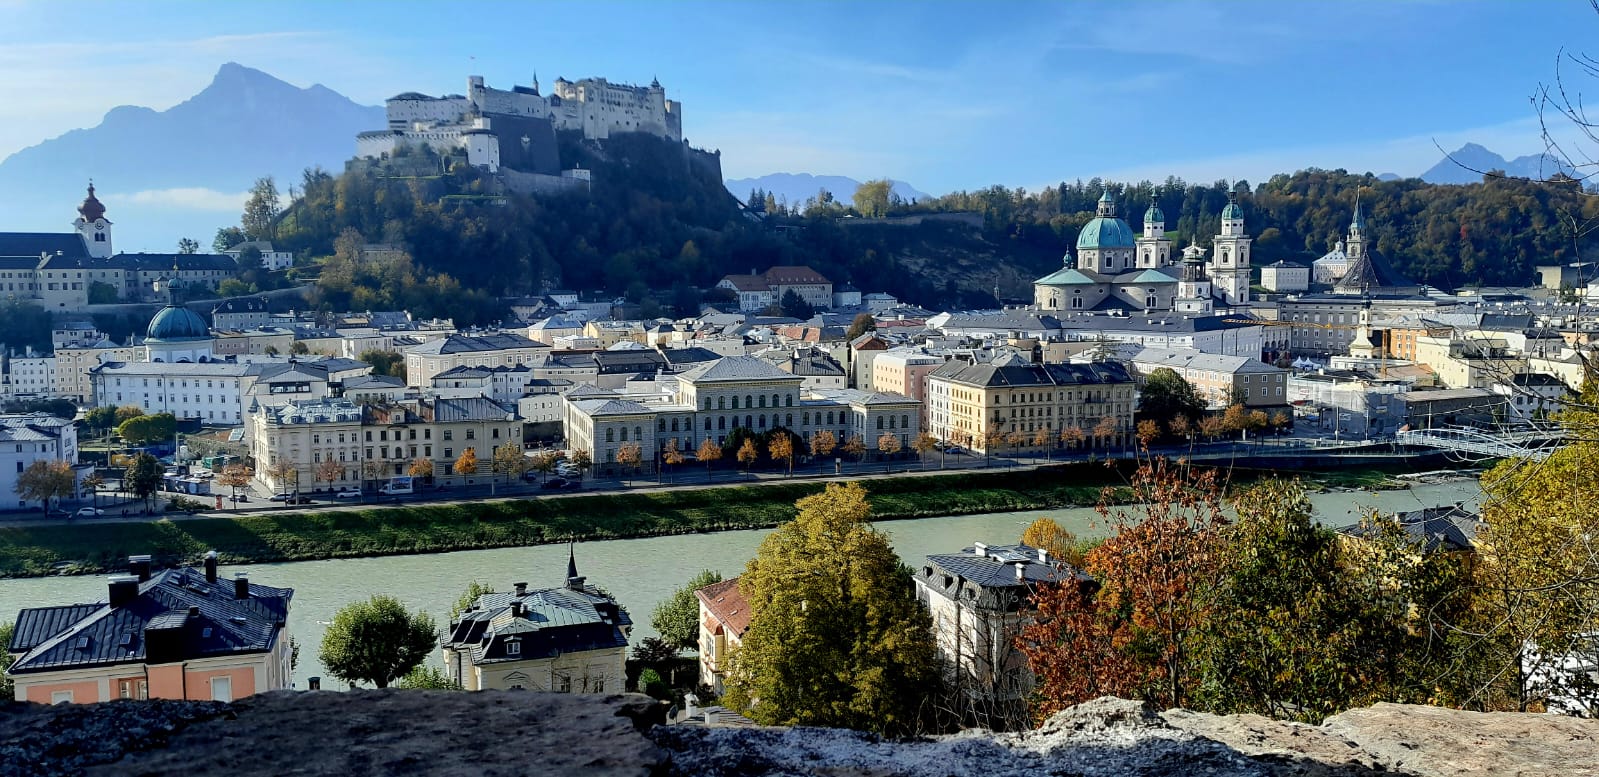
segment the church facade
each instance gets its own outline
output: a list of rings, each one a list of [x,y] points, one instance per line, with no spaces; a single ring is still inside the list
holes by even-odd
[[[1107,311],[1176,311],[1199,314],[1213,314],[1217,308],[1245,307],[1249,304],[1251,238],[1246,232],[1241,208],[1232,193],[1222,213],[1221,233],[1213,238],[1212,259],[1204,259],[1205,250],[1193,244],[1182,252],[1181,262],[1173,252],[1172,242],[1165,234],[1165,216],[1157,204],[1145,210],[1142,233],[1135,234],[1127,222],[1117,215],[1115,198],[1106,190],[1098,204],[1095,217],[1078,234],[1075,257],[1068,251],[1061,270],[1034,281],[1034,304],[1039,310],[1068,312]]]

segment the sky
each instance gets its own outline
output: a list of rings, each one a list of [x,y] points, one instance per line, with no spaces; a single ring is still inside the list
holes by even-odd
[[[1560,50],[1598,52],[1599,17],[1585,0],[1256,2],[1251,0],[1122,2],[589,2],[129,2],[0,0],[0,157],[74,128],[92,126],[112,107],[130,103],[164,110],[203,89],[223,62],[237,61],[301,86],[320,83],[368,105],[403,91],[461,92],[470,73],[498,86],[594,76],[644,85],[656,77],[683,106],[685,135],[696,146],[720,150],[727,179],[785,172],[896,178],[932,194],[999,184],[1029,188],[1098,176],[1120,179],[1252,180],[1309,167],[1417,175],[1461,143],[1473,140],[1509,158],[1541,150],[1531,94],[1555,78]]]

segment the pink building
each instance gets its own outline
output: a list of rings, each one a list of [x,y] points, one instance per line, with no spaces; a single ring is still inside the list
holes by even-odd
[[[252,584],[242,572],[232,580],[218,581],[215,552],[206,556],[203,569],[183,568],[152,572],[150,556],[130,556],[130,574],[110,577],[106,602],[23,609],[18,615],[9,651],[14,660],[7,672],[14,681],[16,700],[43,703],[85,703],[123,699],[155,698],[226,701],[291,686],[291,647],[286,622],[293,590]]]
[[[927,376],[944,364],[946,358],[907,348],[895,348],[877,354],[871,361],[872,373],[871,387],[875,391],[901,394],[921,402],[922,429],[926,429],[928,425],[927,410]]]

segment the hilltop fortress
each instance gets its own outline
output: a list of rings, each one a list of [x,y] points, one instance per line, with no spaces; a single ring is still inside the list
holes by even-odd
[[[580,131],[586,140],[606,139],[614,133],[645,133],[678,142],[683,141],[681,103],[668,99],[658,80],[645,87],[612,83],[601,77],[571,82],[558,77],[549,96],[541,94],[536,75],[531,86],[514,86],[509,91],[487,87],[482,76],[469,76],[466,95],[430,96],[410,91],[386,100],[387,129],[360,133],[356,140],[358,157],[383,160],[426,145],[442,153],[464,153],[469,164],[495,174],[506,168],[523,173],[547,176],[562,175],[554,136],[555,131]]]

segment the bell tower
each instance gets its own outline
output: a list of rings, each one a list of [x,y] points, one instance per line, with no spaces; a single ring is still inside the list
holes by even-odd
[[[94,185],[91,180],[88,186],[86,198],[78,209],[79,216],[73,223],[74,229],[84,240],[88,255],[97,259],[105,259],[113,255],[111,236],[111,222],[105,219],[105,206],[96,198]]]
[[[1213,252],[1209,267],[1220,299],[1228,305],[1237,306],[1247,305],[1249,301],[1251,267],[1250,260],[1250,247],[1252,240],[1245,231],[1243,213],[1236,200],[1236,191],[1229,191],[1228,196],[1229,201],[1222,211],[1220,234],[1213,238]]]
[[[1165,216],[1157,203],[1153,202],[1144,214],[1142,235],[1136,239],[1137,249],[1136,266],[1141,269],[1153,269],[1172,265],[1172,241],[1165,237]]]
[[[1212,296],[1212,285],[1205,272],[1204,250],[1192,243],[1183,253],[1182,267],[1174,308],[1179,312],[1210,316],[1214,311],[1214,302]]]

